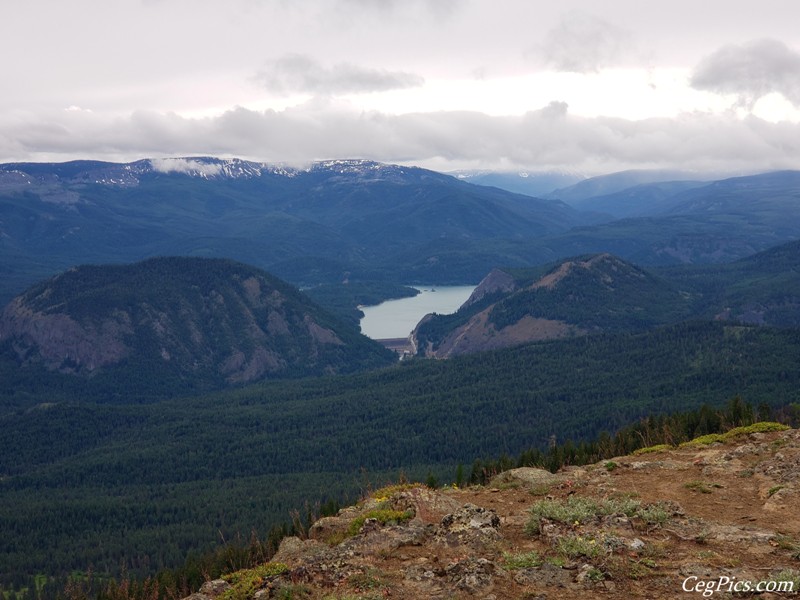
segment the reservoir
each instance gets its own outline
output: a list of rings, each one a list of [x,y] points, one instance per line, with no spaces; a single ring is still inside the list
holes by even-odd
[[[472,285],[462,286],[415,286],[410,286],[421,291],[417,296],[386,301],[378,305],[359,307],[365,315],[360,322],[362,334],[374,339],[406,338],[421,319],[428,313],[449,314],[455,312],[469,297],[476,286]]]

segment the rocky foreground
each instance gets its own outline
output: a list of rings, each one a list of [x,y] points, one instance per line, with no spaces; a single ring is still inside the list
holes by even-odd
[[[792,597],[788,587],[800,588],[800,430],[791,430],[702,439],[676,448],[658,447],[580,468],[569,467],[556,474],[526,467],[502,473],[487,487],[431,489],[418,485],[400,485],[378,490],[357,505],[314,523],[307,539],[285,538],[271,563],[206,583],[191,600],[245,600],[249,598],[368,599],[389,598],[506,599],[731,597],[758,593],[761,598]]]

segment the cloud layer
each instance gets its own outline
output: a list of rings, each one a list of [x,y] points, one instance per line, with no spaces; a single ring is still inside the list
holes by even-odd
[[[360,157],[438,167],[507,167],[606,170],[641,167],[761,169],[800,166],[798,124],[800,120],[800,3],[794,0],[679,0],[661,3],[609,0],[568,0],[550,4],[525,0],[278,0],[230,0],[223,9],[213,0],[119,0],[114,2],[33,0],[7,3],[5,19],[0,20],[0,48],[6,56],[0,100],[0,161],[100,158],[115,160],[201,155],[239,156],[256,160],[304,162],[320,158]],[[163,168],[189,168],[181,163],[164,163]]]
[[[409,73],[365,68],[348,63],[338,63],[328,68],[309,56],[300,54],[287,54],[277,59],[267,62],[254,78],[271,93],[283,94],[287,93],[338,94],[379,92],[421,86],[425,78]]]
[[[690,113],[675,119],[647,119],[635,121],[608,117],[584,118],[571,115],[565,103],[557,102],[519,116],[494,117],[475,112],[455,111],[391,115],[375,112],[365,113],[343,108],[331,102],[320,102],[283,111],[255,111],[237,107],[213,118],[194,119],[143,110],[125,118],[109,119],[89,112],[65,111],[48,119],[34,118],[0,122],[0,158],[15,156],[36,160],[64,160],[82,155],[113,160],[128,160],[145,157],[207,155],[237,156],[257,160],[301,164],[317,159],[363,157],[389,162],[413,163],[437,168],[484,167],[566,168],[600,172],[630,168],[668,167],[701,170],[724,169],[749,171],[800,167],[800,123],[770,123],[752,116],[741,120],[733,114]],[[189,164],[174,162],[155,163],[167,169],[191,168]]]
[[[751,109],[760,98],[774,92],[780,93],[796,107],[800,107],[800,54],[782,42],[770,39],[762,39],[741,45],[727,45],[719,49],[701,61],[695,69],[691,79],[691,85],[695,88],[722,94],[734,94],[738,96],[738,105]]]
[[[558,71],[582,73],[598,72],[601,68],[617,64],[623,57],[626,50],[630,50],[632,39],[631,33],[600,18],[586,14],[574,13],[561,19],[560,23],[546,34],[544,42],[533,49],[530,54],[538,55],[545,65]]]
[[[157,158],[149,160],[152,167],[156,172],[169,173],[174,172],[178,173],[191,174],[199,173],[205,176],[212,176],[219,175],[222,171],[222,166],[218,164],[213,164],[203,163],[197,160],[178,158]]]

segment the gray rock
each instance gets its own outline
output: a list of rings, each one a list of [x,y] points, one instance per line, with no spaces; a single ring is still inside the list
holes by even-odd
[[[635,538],[629,542],[628,547],[633,551],[637,552],[642,550],[645,546],[644,542],[638,538]]]
[[[465,504],[462,508],[452,514],[444,516],[434,535],[437,542],[449,546],[466,545],[477,548],[502,539],[499,529],[500,520],[495,511],[470,504]]]
[[[562,475],[552,473],[544,469],[529,467],[522,467],[502,472],[491,480],[490,487],[499,487],[517,484],[528,486],[535,486],[556,484],[564,481],[565,477]]]
[[[445,573],[449,581],[458,589],[473,593],[491,586],[496,569],[495,565],[490,561],[484,558],[468,558],[446,567]]]
[[[207,595],[213,598],[222,594],[233,587],[229,583],[222,579],[218,579],[214,580],[208,581],[201,586],[199,593]]]

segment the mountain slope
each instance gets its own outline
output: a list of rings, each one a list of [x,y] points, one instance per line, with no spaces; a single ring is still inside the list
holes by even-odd
[[[425,354],[440,357],[506,347],[530,342],[602,331],[632,331],[676,321],[688,315],[691,307],[686,297],[664,280],[609,254],[601,254],[562,261],[551,267],[508,273],[494,271],[487,276],[464,305],[454,316],[427,316],[414,331],[413,336],[418,349]]]
[[[767,216],[773,216],[779,220],[780,215],[796,217],[800,200],[800,171],[778,171],[763,174],[725,179],[686,191],[674,198],[674,206],[667,211],[672,214],[750,213],[754,211],[763,212]]]
[[[479,185],[495,187],[517,193],[538,197],[544,197],[555,190],[571,186],[584,179],[584,175],[573,172],[549,171],[517,171],[513,172],[505,171],[476,171],[462,170],[449,173],[460,179]]]
[[[783,327],[800,327],[800,244],[800,240],[781,245],[734,262],[713,267],[697,265],[666,268],[658,272],[701,299],[697,304],[698,316],[723,320],[733,320],[747,323]]]
[[[161,258],[130,265],[77,267],[41,283],[14,299],[0,315],[0,343],[5,343],[23,364],[42,364],[48,369],[88,375],[115,367],[138,377],[150,370],[215,386],[253,381],[262,378],[352,371],[360,367],[386,364],[392,359],[376,344],[331,317],[291,286],[253,267],[219,259]]]
[[[799,327],[800,321],[800,241],[784,244],[735,262],[719,265],[684,265],[647,271],[612,255],[601,254],[571,259],[532,269],[495,269],[481,282],[467,302],[453,315],[429,315],[419,323],[412,336],[420,353],[440,357],[505,347],[529,342],[603,331],[635,331],[691,318],[729,320],[752,324],[782,327]]]

